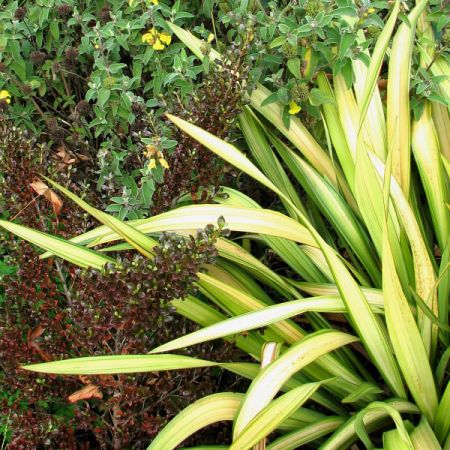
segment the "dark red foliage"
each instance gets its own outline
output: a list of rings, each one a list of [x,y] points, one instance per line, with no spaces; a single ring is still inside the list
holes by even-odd
[[[9,418],[13,437],[8,448],[17,449],[35,448],[36,444],[63,442],[67,442],[68,448],[75,448],[73,434],[75,427],[74,420],[51,412],[60,404],[64,405],[64,400],[67,392],[77,388],[79,384],[76,379],[67,379],[63,381],[55,376],[39,375],[20,369],[20,364],[24,364],[49,360],[51,355],[59,356],[61,352],[61,333],[64,327],[57,313],[63,306],[63,300],[56,283],[54,269],[49,261],[40,261],[34,250],[28,244],[22,243],[16,248],[17,261],[19,265],[17,276],[4,279],[5,299],[0,310],[0,366],[3,372],[0,387],[4,397],[0,405],[2,414]]]
[[[12,439],[10,445],[11,449],[54,448],[102,448],[106,449],[145,448],[166,422],[178,412],[197,398],[218,390],[218,378],[206,370],[113,376],[61,377],[29,372],[20,368],[21,364],[84,356],[143,353],[177,336],[195,330],[194,326],[173,313],[167,302],[172,298],[181,298],[193,292],[193,283],[204,264],[213,262],[216,255],[214,244],[220,230],[209,226],[194,237],[184,238],[168,234],[162,235],[153,260],[130,254],[120,260],[119,269],[110,267],[103,273],[91,270],[54,270],[56,261],[40,260],[30,245],[23,243],[10,250],[10,256],[19,268],[17,275],[4,278],[5,300],[0,309],[0,364],[3,374],[0,385],[4,397],[0,402],[0,413],[9,418]],[[229,360],[234,352],[231,346],[220,344],[207,344],[198,349],[201,357]],[[73,405],[67,399],[87,386],[92,386],[97,392],[97,398],[82,398]],[[234,383],[236,378],[232,377],[224,384]]]

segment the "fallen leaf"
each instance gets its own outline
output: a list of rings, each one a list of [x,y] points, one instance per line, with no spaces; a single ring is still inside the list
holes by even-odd
[[[36,180],[29,184],[38,195],[45,195],[49,188],[46,184],[39,180]]]
[[[60,146],[56,154],[61,160],[63,163],[68,165],[73,163],[76,161],[75,158],[71,157],[71,156],[64,146]]]
[[[74,403],[81,400],[87,400],[92,398],[96,398],[101,399],[104,397],[98,387],[92,384],[88,384],[68,397],[68,399],[70,403]]]
[[[46,184],[39,180],[34,180],[30,185],[35,192],[39,195],[44,196],[51,204],[57,217],[59,215],[63,205],[63,202],[57,194],[50,188]]]
[[[52,205],[56,215],[58,217],[62,208],[63,204],[62,200],[60,198],[53,190],[49,189],[45,195],[45,197],[49,200]]]

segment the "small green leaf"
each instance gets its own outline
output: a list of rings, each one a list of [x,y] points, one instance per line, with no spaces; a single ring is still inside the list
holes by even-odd
[[[101,108],[103,108],[110,96],[111,92],[109,89],[104,88],[100,88],[100,89],[98,92],[98,97],[97,95],[98,102],[98,106]]]
[[[346,33],[341,36],[341,40],[339,48],[339,58],[343,59],[346,55],[349,49],[354,43],[356,39],[356,34],[352,33]]]
[[[271,42],[270,47],[272,49],[280,46],[284,44],[286,40],[286,37],[284,36],[280,36],[276,38]]]
[[[301,79],[301,62],[299,58],[292,58],[294,59],[289,59],[287,63],[287,66],[289,70],[296,78]]]
[[[58,22],[53,20],[50,24],[50,31],[55,41],[58,41],[59,39],[60,34],[59,33],[59,26]]]
[[[272,93],[262,101],[261,106],[269,105],[270,104],[278,101],[278,94],[276,93]]]

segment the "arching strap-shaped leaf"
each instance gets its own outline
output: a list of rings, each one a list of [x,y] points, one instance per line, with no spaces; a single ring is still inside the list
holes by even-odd
[[[383,291],[385,299],[385,314],[389,335],[400,367],[406,382],[416,403],[428,420],[433,423],[437,409],[437,395],[434,380],[427,353],[416,323],[398,278],[386,232],[384,238],[383,267]]]
[[[284,394],[273,401],[250,421],[242,432],[236,436],[231,445],[229,450],[240,450],[249,448],[267,436],[273,431],[298,408],[306,401],[310,398],[313,393],[318,389],[321,383],[318,382],[314,383],[309,383],[296,388]]]
[[[366,233],[343,197],[333,186],[308,164],[297,154],[288,148],[283,142],[273,135],[270,135],[272,143],[299,182],[323,213],[333,225],[336,230],[350,246],[358,257],[377,285],[381,285],[381,275],[378,262],[374,250],[369,243],[370,241]]]
[[[407,450],[414,450],[414,447],[411,441],[407,430],[400,414],[394,407],[382,402],[373,402],[367,406],[364,410],[359,412],[356,417],[355,426],[356,431],[359,437],[364,443],[367,448],[371,448],[372,444],[366,430],[364,423],[364,416],[372,410],[380,409],[385,411],[392,419],[395,423],[397,432],[396,437],[397,440],[401,441],[401,448]]]
[[[215,366],[217,363],[181,355],[114,355],[110,356],[87,357],[27,365],[21,368],[31,371],[56,374],[79,375],[108,374],[150,372]]]
[[[302,339],[296,344],[292,345],[289,349],[273,362],[264,368],[253,381],[247,392],[234,424],[233,435],[235,439],[246,427],[251,420],[270,403],[285,382],[295,373],[321,356],[330,352],[335,349],[353,342],[357,341],[357,338],[341,332],[326,330],[322,330],[311,334]]]
[[[321,450],[338,450],[344,448],[350,448],[351,444],[358,439],[356,420],[357,422],[357,416],[354,416],[349,419],[329,438],[318,448]],[[360,411],[360,419],[368,432],[374,430],[383,425],[389,420],[390,415],[386,408],[369,408],[367,407]],[[395,399],[384,402],[387,406],[394,409],[399,413],[418,414],[419,410],[414,404],[402,400]]]
[[[332,416],[317,421],[300,429],[284,435],[280,437],[267,446],[267,450],[294,450],[298,448],[302,445],[306,444],[333,432],[345,422],[345,417],[339,416]]]
[[[439,405],[437,412],[435,424],[436,435],[443,446],[446,436],[449,440],[450,432],[450,382],[448,382],[441,399]]]
[[[226,320],[183,336],[160,346],[148,353],[160,353],[174,350],[243,332],[260,328],[282,320],[308,312],[346,313],[345,307],[341,299],[337,297],[313,297],[283,303],[267,307],[258,311],[240,315]]]
[[[425,300],[428,307],[437,317],[438,313],[437,295],[434,288],[436,281],[436,276],[431,258],[428,252],[428,247],[422,234],[419,224],[415,215],[397,180],[393,176],[388,180],[389,184],[390,199],[395,206],[400,220],[403,225],[409,240],[414,264],[415,290],[420,297]],[[417,321],[428,356],[433,360],[437,343],[438,328],[427,318],[420,308],[417,313],[418,319]],[[383,163],[372,154],[372,162],[381,179],[388,176]],[[388,251],[393,254],[391,241],[389,242]],[[386,257],[383,252],[383,262]],[[396,261],[392,255],[392,262]],[[383,269],[383,277],[388,273],[384,274],[384,266]],[[387,249],[383,246],[383,251]]]
[[[316,264],[316,259],[308,255],[305,246],[299,246],[293,241],[288,240],[278,237],[263,235],[262,240],[286,263],[303,278],[316,281],[323,281],[326,279],[319,268]],[[261,209],[261,206],[244,194],[234,189],[226,187],[222,187],[222,193],[226,195],[218,195],[213,199],[222,205],[238,207],[248,207]],[[253,271],[252,274],[257,277],[258,271]],[[315,247],[306,246],[309,249]]]
[[[327,153],[314,138],[298,118],[292,116],[289,127],[286,127],[282,119],[283,104],[276,102],[263,106],[263,101],[273,93],[259,83],[250,96],[251,105],[257,112],[261,114],[283,134],[303,155],[316,170],[326,176],[333,185],[342,190],[346,199],[351,206],[356,207],[355,202],[347,182],[340,169],[333,162]]]
[[[395,26],[397,21],[397,17],[400,9],[400,0],[395,0],[394,6],[389,17],[378,38],[372,53],[363,92],[360,103],[360,117],[359,121],[360,123],[359,128],[361,129],[364,122],[373,92],[376,86],[377,81],[386,50],[388,46]]]
[[[412,442],[408,442],[403,439],[401,434],[397,429],[393,429],[383,433],[383,450],[413,450],[417,447],[412,447]]]
[[[265,174],[296,206],[301,211],[307,216],[307,213],[297,191],[294,187],[283,167],[271,147],[264,132],[263,125],[249,107],[244,107],[239,117],[240,128],[243,134],[247,144],[257,164]],[[284,206],[291,217],[296,217],[295,210],[291,212],[290,204],[284,201]]]
[[[232,231],[258,233],[285,238],[300,243],[310,245],[316,245],[309,232],[300,224],[294,220],[280,213],[266,209],[242,208],[220,205],[192,205],[183,207],[146,219],[132,222],[127,226],[135,228],[138,232],[146,234],[157,233],[164,231],[185,231],[192,232],[209,224],[216,224],[219,217],[223,216],[226,222],[225,226]],[[120,239],[120,234],[105,227],[100,227],[70,240],[70,242],[91,246],[109,243]],[[50,254],[43,254],[43,258],[51,256]],[[154,240],[152,245],[157,245]]]
[[[78,245],[72,243],[63,239],[10,222],[2,220],[0,220],[0,227],[33,244],[67,261],[84,268],[91,267],[100,270],[108,263],[114,263],[113,259],[102,254]]]
[[[282,120],[282,105],[278,102],[263,106],[263,101],[271,95],[270,91],[258,83],[250,98],[252,107],[257,111],[263,115],[300,150],[317,170],[327,176],[333,184],[341,187],[350,204],[355,204],[349,188],[343,175],[340,171],[333,163],[328,155],[308,131],[298,118],[291,117],[289,129],[285,126]],[[168,26],[187,47],[201,60],[203,60],[204,54],[202,50],[203,42],[187,31],[177,26],[170,22],[167,22]],[[221,60],[222,56],[218,52],[213,49],[209,54],[209,58]]]
[[[298,291],[279,275],[250,253],[232,241],[224,238],[219,238],[215,244],[220,256],[230,261],[243,268],[252,275],[253,279],[257,279],[281,293],[285,298],[293,298],[298,296]]]
[[[240,315],[251,311],[260,310],[268,306],[260,300],[249,295],[205,274],[199,273],[201,287],[206,289],[211,296],[210,298],[220,306],[228,310],[234,315]],[[338,376],[353,384],[358,384],[362,381],[357,377],[355,373],[333,355],[323,355],[317,363],[312,365],[305,369],[316,381],[333,375]],[[293,321],[288,319],[268,325],[271,336],[267,336],[268,340],[284,341],[290,344],[296,344],[306,333]],[[345,383],[339,383],[342,388]],[[353,391],[353,385],[350,390]]]
[[[423,415],[419,423],[410,434],[411,440],[413,444],[415,449],[426,449],[441,450],[441,446],[433,430],[428,422]],[[448,408],[447,410],[447,417],[448,415]]]
[[[186,408],[167,424],[166,426],[153,441],[148,448],[148,450],[171,450],[197,431],[208,425],[218,422],[233,419],[243,398],[243,394],[237,393],[220,393],[210,395],[199,400]]]
[[[305,292],[313,296],[330,296],[339,295],[339,291],[335,284],[315,283],[305,282],[301,282],[293,280],[288,280],[291,284],[301,291]],[[381,289],[367,288],[362,287],[362,291],[374,310],[380,313],[382,313],[384,309],[384,301],[382,291]]]
[[[388,152],[392,152],[392,168],[393,174],[398,181],[406,197],[409,198],[411,168],[410,163],[411,148],[410,141],[411,137],[410,128],[411,121],[410,116],[410,87],[412,56],[417,21],[428,4],[428,0],[421,0],[416,2],[415,6],[408,15],[407,20],[401,23],[393,39],[389,61],[386,108],[387,116],[386,122],[387,128]]]
[[[395,395],[406,397],[406,394],[398,367],[394,358],[382,323],[374,314],[358,283],[354,279],[336,252],[329,246],[303,214],[297,210],[297,216],[306,229],[310,232],[313,239],[320,248],[326,260],[345,305],[353,326],[360,337],[373,362],[378,368]],[[284,195],[240,151],[230,144],[224,142],[202,129],[179,118],[168,116],[179,128],[233,165],[257,180],[281,197]],[[290,206],[295,209],[295,204]],[[286,201],[290,200],[285,196]]]
[[[413,155],[417,165],[430,211],[433,225],[440,248],[444,250],[449,235],[450,225],[450,215],[448,210],[445,206],[445,202],[449,200],[449,186],[445,177],[445,173],[441,158],[441,149],[437,133],[435,124],[432,117],[432,107],[431,102],[427,101],[420,117],[413,121],[411,134]]]
[[[178,38],[185,45],[202,61],[205,55],[203,50],[205,42],[198,38],[188,31],[185,30],[180,27],[169,21],[166,21],[166,23],[171,30]],[[215,49],[211,49],[208,56],[214,60],[221,60],[222,56]]]
[[[247,157],[235,147],[210,133],[189,122],[167,113],[167,117],[178,127],[206,147],[212,150],[220,157],[236,166],[280,196],[280,198],[285,196],[281,192]]]

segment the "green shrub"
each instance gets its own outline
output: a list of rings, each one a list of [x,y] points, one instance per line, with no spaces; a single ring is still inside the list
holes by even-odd
[[[31,130],[42,140],[64,146],[71,159],[83,162],[99,172],[96,177],[82,173],[85,183],[89,183],[107,197],[121,197],[114,205],[127,205],[127,208],[110,208],[122,218],[137,218],[149,213],[156,184],[162,182],[164,168],[159,164],[153,166],[141,149],[150,140],[167,157],[176,145],[169,130],[161,124],[155,124],[156,119],[175,91],[182,105],[193,93],[205,68],[192,56],[188,56],[181,43],[172,42],[164,19],[174,20],[178,23],[191,23],[198,6],[196,2],[177,2],[137,1],[130,5],[125,0],[82,2],[53,0],[44,2],[12,1],[0,8],[0,100],[4,95],[8,104],[4,111],[16,126]],[[153,45],[145,38],[152,29],[166,37],[164,47]]]

